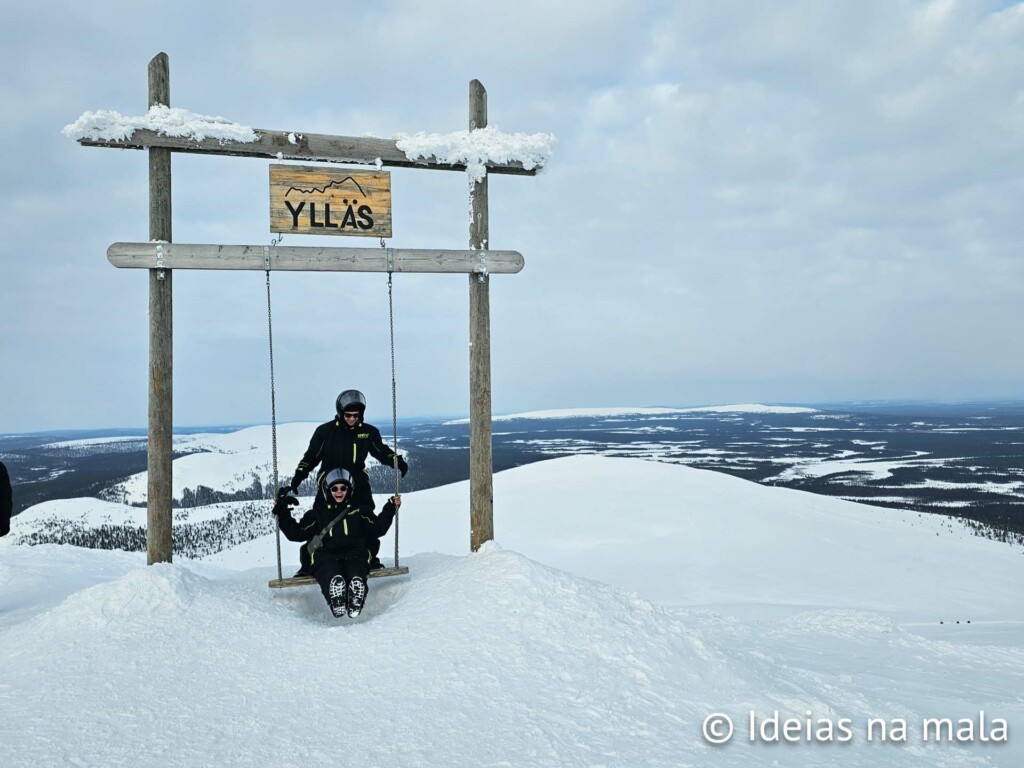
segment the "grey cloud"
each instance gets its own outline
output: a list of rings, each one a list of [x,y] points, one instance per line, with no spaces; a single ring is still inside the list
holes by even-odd
[[[0,309],[5,367],[19,371],[0,383],[0,430],[145,423],[146,276],[110,268],[103,254],[110,242],[147,237],[145,154],[79,148],[58,132],[87,108],[144,112],[146,62],[161,49],[171,54],[172,104],[260,127],[358,135],[465,129],[467,80],[478,76],[490,90],[490,121],[507,131],[553,131],[559,139],[551,167],[537,178],[491,178],[491,245],[523,251],[528,265],[521,275],[491,279],[495,410],[610,404],[626,392],[635,403],[694,404],[722,401],[1021,395],[1021,342],[1010,330],[1024,321],[1024,267],[1019,258],[1024,103],[1018,93],[1024,65],[1024,15],[1019,4],[946,2],[636,3],[457,3],[335,4],[313,25],[294,25],[245,4],[180,3],[151,10],[134,4],[57,5],[47,19],[16,8],[0,36],[7,148],[0,150],[5,181],[0,217]],[[280,410],[285,418],[320,418],[340,386],[358,385],[382,406],[390,399],[385,277],[288,274],[273,276]],[[266,420],[268,412],[265,285],[259,273],[175,275],[176,421],[183,424]],[[465,412],[467,399],[467,277],[396,277],[400,402],[407,415]],[[175,156],[175,239],[184,242],[267,242],[266,162]],[[462,175],[394,170],[396,247],[463,247],[467,240],[466,183]]]

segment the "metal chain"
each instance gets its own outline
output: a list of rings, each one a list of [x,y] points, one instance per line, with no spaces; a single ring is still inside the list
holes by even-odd
[[[273,346],[271,298],[270,261],[269,250],[264,246],[266,281],[269,352],[272,418],[272,452],[273,486],[272,493],[276,501],[276,495],[279,484],[276,420],[276,393]],[[282,568],[280,526],[279,520],[276,529],[276,543],[278,580],[282,579]],[[271,247],[276,246],[282,239],[283,235],[271,240]]]
[[[390,332],[391,372],[392,398],[393,434],[393,472],[396,496],[400,495],[400,477],[397,464],[398,460],[397,398],[394,331],[393,284],[392,280],[393,270],[393,259],[389,251],[388,266],[389,328]],[[399,567],[399,517],[397,509],[394,521],[395,531],[395,553],[394,560],[395,568]],[[380,242],[381,248],[386,248],[385,240],[381,237]]]

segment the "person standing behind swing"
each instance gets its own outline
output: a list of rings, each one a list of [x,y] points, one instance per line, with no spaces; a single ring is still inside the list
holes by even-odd
[[[401,503],[400,495],[392,496],[378,516],[356,503],[353,494],[353,477],[347,469],[332,468],[324,473],[320,486],[327,500],[321,504],[316,504],[297,522],[288,509],[299,504],[299,499],[287,494],[277,500],[273,510],[282,531],[289,540],[306,543],[303,548],[308,554],[313,577],[317,580],[334,616],[358,616],[363,608],[368,589],[367,580],[371,557],[370,542],[386,534]]]
[[[407,461],[384,443],[378,428],[363,421],[366,405],[365,397],[359,390],[344,390],[336,399],[336,418],[317,427],[289,485],[281,487],[277,495],[278,499],[297,491],[301,484],[317,466],[321,466],[321,473],[317,478],[319,486],[325,469],[334,467],[346,469],[351,473],[354,483],[352,502],[372,511],[375,507],[368,474],[365,468],[366,459],[369,454],[386,466],[395,467],[403,478],[408,470]],[[371,569],[383,568],[378,557],[380,543],[379,537],[371,543],[372,556]],[[304,554],[300,553],[302,565],[297,575],[304,574],[309,568]],[[318,486],[316,505],[328,500]]]

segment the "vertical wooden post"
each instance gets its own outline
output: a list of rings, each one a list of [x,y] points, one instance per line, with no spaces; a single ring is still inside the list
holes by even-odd
[[[470,461],[471,551],[477,551],[483,543],[494,538],[493,513],[492,413],[491,400],[489,301],[489,275],[471,274],[469,278],[470,302]],[[469,249],[489,249],[488,180],[486,175],[478,182],[470,181],[470,208]],[[485,88],[477,79],[469,84],[469,130],[484,128],[487,124],[487,96]]]
[[[148,463],[147,555],[149,564],[171,561],[173,549],[172,534],[172,361],[172,271],[168,269],[154,269],[150,271],[149,326]],[[149,153],[150,240],[171,242],[172,237],[171,176],[171,151],[164,148],[150,148]],[[159,104],[170,106],[169,61],[166,53],[160,53],[150,61],[148,69],[148,99],[150,107]]]

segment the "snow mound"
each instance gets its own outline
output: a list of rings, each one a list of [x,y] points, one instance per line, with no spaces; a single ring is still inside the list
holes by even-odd
[[[69,597],[52,611],[49,618],[37,620],[51,629],[55,626],[102,628],[113,622],[125,628],[138,624],[149,624],[159,615],[161,622],[170,619],[180,619],[204,588],[204,579],[188,570],[171,564],[162,563],[132,571],[116,580],[91,587]]]
[[[110,582],[71,594],[60,604],[0,635],[0,661],[5,671],[5,691],[23,712],[47,713],[47,739],[0,722],[0,737],[22,764],[48,765],[66,756],[84,764],[116,764],[129,754],[137,764],[206,765],[230,743],[233,765],[284,764],[301,754],[301,764],[328,764],[337,760],[338,740],[329,736],[343,729],[346,754],[377,755],[382,764],[414,766],[459,763],[458,755],[475,755],[474,764],[575,762],[579,755],[617,754],[626,765],[676,765],[691,738],[685,734],[695,717],[695,691],[739,692],[743,683],[727,669],[724,657],[669,612],[616,588],[572,576],[493,545],[468,558],[426,555],[412,559],[417,578],[372,581],[367,610],[358,620],[334,620],[315,586],[271,594],[264,570],[234,575],[190,564],[140,568]],[[363,713],[369,701],[387,706],[387,717],[360,716],[360,727],[347,727],[354,708]],[[538,711],[552,728],[539,729]]]
[[[877,766],[906,766],[1019,764],[1019,746],[927,744],[864,744],[863,725],[869,717],[968,716],[983,690],[985,710],[1018,723],[1024,712],[1018,693],[1024,685],[1024,663],[1019,624],[974,624],[969,634],[937,625],[913,632],[873,612],[822,607],[747,620],[700,608],[662,608],[627,591],[576,576],[490,543],[472,556],[422,554],[406,559],[413,576],[372,581],[366,611],[356,620],[332,618],[317,587],[269,591],[270,567],[234,572],[191,561],[146,568],[141,558],[71,547],[0,546],[0,566],[10,565],[11,591],[43,603],[60,589],[64,598],[26,614],[0,612],[0,700],[16,702],[0,721],[0,742],[19,765],[214,765],[589,766],[774,766],[784,747],[788,766]],[[748,714],[802,718],[809,712],[816,718],[850,718],[855,744],[773,745],[748,742],[743,732]],[[726,747],[712,747],[700,737],[703,718],[718,711],[736,719],[738,737]],[[861,572],[839,565],[852,588]],[[82,589],[99,573],[107,573],[106,583]],[[713,576],[730,578],[725,563]]]

